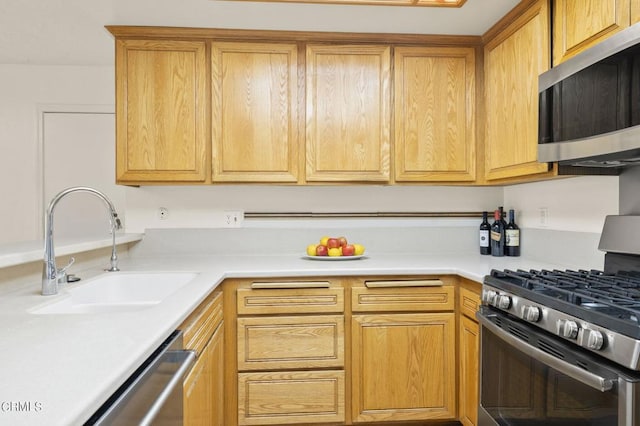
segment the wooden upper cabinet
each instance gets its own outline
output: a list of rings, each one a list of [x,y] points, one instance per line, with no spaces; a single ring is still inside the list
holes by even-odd
[[[638,20],[638,5],[634,3],[638,0],[555,0],[553,4],[554,27],[553,36],[553,64],[556,65],[630,25],[630,9],[633,9],[634,17],[634,22]]]
[[[397,47],[394,52],[395,118],[395,181],[475,181],[475,54],[472,48],[414,47]]]
[[[296,44],[233,42],[211,42],[212,100],[212,180],[223,182],[298,182],[299,166],[297,103],[297,83],[298,65]]]
[[[632,25],[636,23],[640,22],[640,0],[631,0],[630,9],[630,24]]]
[[[140,40],[117,39],[116,44],[116,122],[116,183],[173,182],[204,182],[206,178],[207,114],[207,71],[205,42],[196,41]]]
[[[549,37],[549,15],[547,0],[540,0],[529,8],[488,42],[485,46],[485,87],[486,109],[485,148],[485,180],[491,180],[524,176],[547,172],[549,168],[548,163],[537,163],[538,105],[538,76],[550,67]]]
[[[317,45],[309,44],[306,53],[306,180],[319,182],[336,181],[388,181],[390,177],[390,87],[391,83],[390,66],[390,47],[386,45]]]

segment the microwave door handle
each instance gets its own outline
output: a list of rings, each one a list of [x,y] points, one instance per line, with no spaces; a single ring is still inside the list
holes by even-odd
[[[565,362],[535,347],[528,344],[513,336],[494,324],[483,315],[478,312],[477,317],[483,327],[485,327],[490,331],[507,343],[524,353],[565,375],[574,379],[592,388],[602,392],[608,391],[612,389],[614,384],[613,380],[602,377]]]

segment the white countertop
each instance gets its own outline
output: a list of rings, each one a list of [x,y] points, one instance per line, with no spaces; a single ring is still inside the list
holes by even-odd
[[[397,255],[373,254],[361,259],[335,262],[310,260],[294,255],[198,256],[184,255],[177,257],[160,256],[123,259],[120,263],[121,271],[185,271],[198,272],[198,276],[175,294],[158,305],[137,311],[95,314],[64,314],[46,315],[30,313],[34,308],[65,297],[64,290],[57,296],[40,296],[40,282],[0,294],[0,335],[2,347],[0,357],[0,425],[63,425],[80,424],[88,418],[222,280],[229,277],[315,276],[366,275],[456,274],[478,282],[492,269],[516,268],[535,269],[563,267],[519,258],[498,258],[476,255],[441,255],[407,254]],[[82,285],[97,270],[75,271],[84,280],[74,285]]]

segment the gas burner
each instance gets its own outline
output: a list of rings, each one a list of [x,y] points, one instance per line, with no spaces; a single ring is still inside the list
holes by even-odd
[[[535,299],[538,294],[545,300],[551,298],[558,302],[563,302],[574,307],[585,311],[586,320],[589,320],[590,312],[596,312],[600,315],[606,316],[637,325],[640,314],[640,275],[636,272],[619,272],[615,274],[609,274],[596,270],[551,270],[518,270],[514,271],[510,270],[499,271],[494,269],[490,276],[518,287]]]
[[[640,328],[637,323],[640,316],[640,276],[633,274],[606,274],[602,271],[570,270],[563,271],[559,270],[494,270],[486,277],[485,282],[499,289],[505,290],[547,307],[559,310],[610,330],[622,333],[640,339]]]

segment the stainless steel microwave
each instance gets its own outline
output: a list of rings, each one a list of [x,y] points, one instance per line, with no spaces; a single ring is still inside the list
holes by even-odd
[[[636,24],[612,36],[606,40],[564,62],[539,76],[539,111],[538,162],[557,162],[561,165],[596,168],[618,168],[640,164],[640,24]]]

